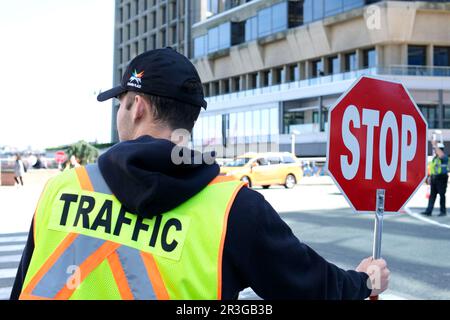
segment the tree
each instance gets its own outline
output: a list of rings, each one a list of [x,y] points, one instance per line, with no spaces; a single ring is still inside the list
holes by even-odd
[[[80,165],[85,165],[89,163],[92,163],[96,161],[99,155],[99,153],[98,149],[93,146],[85,141],[80,141],[74,144],[73,144],[67,149],[67,153],[69,158],[73,155],[80,160]]]

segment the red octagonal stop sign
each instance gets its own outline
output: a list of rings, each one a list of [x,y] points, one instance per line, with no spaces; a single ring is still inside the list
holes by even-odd
[[[376,211],[376,189],[385,189],[385,212],[398,212],[423,182],[426,176],[427,138],[427,124],[420,111],[404,86],[399,83],[363,76],[345,93],[329,111],[328,149],[327,154],[329,172],[354,209],[360,212]]]

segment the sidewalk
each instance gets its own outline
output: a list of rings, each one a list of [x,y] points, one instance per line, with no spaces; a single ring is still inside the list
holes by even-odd
[[[27,172],[23,178],[24,182],[24,186],[0,186],[0,234],[22,232],[28,232],[37,202],[44,187],[46,182],[52,177],[58,174],[58,170],[43,170],[32,170]]]

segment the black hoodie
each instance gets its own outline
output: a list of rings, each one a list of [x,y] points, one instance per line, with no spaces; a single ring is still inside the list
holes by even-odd
[[[242,188],[238,193],[230,210],[222,262],[222,299],[236,299],[243,289],[250,287],[263,299],[364,299],[371,294],[366,285],[368,278],[367,274],[354,271],[345,271],[328,262],[312,249],[297,239],[289,227],[261,194],[247,188]],[[216,163],[209,165],[205,163],[176,165],[171,159],[174,144],[167,140],[144,136],[135,140],[119,143],[99,158],[99,167],[106,182],[119,201],[131,212],[144,217],[149,217],[149,211],[153,214],[163,213],[176,207],[196,194],[218,175],[219,167]],[[20,294],[34,247],[32,230],[32,226],[18,271],[11,297],[16,300]],[[184,148],[190,157],[194,157],[194,152]]]

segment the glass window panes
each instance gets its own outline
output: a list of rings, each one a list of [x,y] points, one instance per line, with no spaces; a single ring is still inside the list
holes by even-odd
[[[329,73],[332,74],[340,73],[340,61],[338,57],[336,56],[332,57],[330,57],[328,62],[329,64]]]
[[[271,33],[282,31],[286,29],[287,29],[287,19],[288,15],[287,10],[287,2],[282,2],[271,7],[271,14],[272,28]]]
[[[426,65],[426,46],[410,46],[412,45],[408,46],[408,65],[417,65],[422,66]]]
[[[316,60],[312,62],[312,76],[314,77],[318,77],[323,75],[323,65],[322,60]]]
[[[356,54],[357,53],[353,52],[345,55],[345,71],[353,71],[357,69],[357,61]]]
[[[342,10],[342,4],[343,6],[342,0],[341,1],[331,0],[325,0],[324,4],[325,8],[325,16],[329,16],[337,14],[341,12]],[[317,2],[319,1],[314,1]]]
[[[363,51],[363,67],[366,68],[372,68],[376,66],[376,52],[374,48],[370,49],[368,49]]]
[[[257,31],[258,25],[257,26],[258,21],[257,17],[253,17],[245,21],[245,41],[249,41],[254,40],[256,39],[258,35]]]
[[[450,47],[434,47],[434,66],[445,66],[449,67],[450,65]]]
[[[271,33],[271,27],[272,29],[271,20],[271,7],[260,10],[258,13],[258,36],[260,37],[268,35]]]
[[[206,36],[201,36],[194,39],[194,57],[200,57],[205,55],[206,53],[206,40],[207,36],[205,35]]]
[[[208,30],[208,52],[214,52],[218,50],[219,46],[219,38],[218,40],[219,34],[219,28],[217,27],[213,28]]]
[[[231,25],[230,21],[219,26],[219,49],[222,49],[230,47],[231,35]]]
[[[317,20],[323,18],[324,16],[324,4],[323,0],[318,0],[313,1],[313,20]]]

